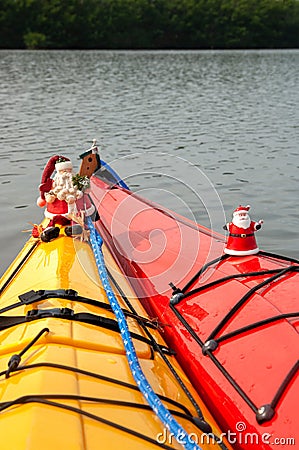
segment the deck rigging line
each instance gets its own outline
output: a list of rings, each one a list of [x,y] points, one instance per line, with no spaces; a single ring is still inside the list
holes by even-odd
[[[23,372],[23,371],[32,369],[41,368],[51,368],[78,374],[82,375],[109,383],[117,385],[131,390],[140,392],[138,387],[134,384],[129,383],[116,378],[113,378],[99,373],[93,372],[75,367],[70,366],[57,363],[49,362],[40,362],[14,367],[11,371],[11,373]],[[174,400],[163,395],[157,393],[160,399],[182,410],[185,414],[191,418],[193,418],[191,413],[186,406],[181,404]],[[0,377],[6,374],[6,370],[0,372]]]
[[[25,403],[33,398],[35,399],[60,400],[72,400],[98,404],[104,404],[138,409],[152,412],[152,408],[147,404],[122,400],[99,397],[88,396],[75,394],[30,394],[15,399],[10,401],[0,402],[0,411],[7,409],[16,404],[20,404]],[[173,415],[175,415],[192,423],[193,423],[193,417],[180,411],[173,409],[169,409]]]
[[[141,367],[131,338],[126,319],[110,285],[101,247],[103,243],[102,239],[96,230],[90,218],[88,218],[88,225],[90,232],[90,240],[96,261],[100,278],[114,313],[118,321],[129,365],[133,376],[141,392],[148,403],[167,429],[171,432],[179,443],[185,442],[183,445],[186,450],[200,450],[200,447],[192,440],[184,429],[174,418],[155,393],[150,385],[143,372]]]
[[[72,289],[56,289],[54,290],[39,290],[37,291],[31,290],[18,296],[19,300],[18,302],[8,305],[0,310],[0,314],[25,305],[28,306],[28,305],[48,299],[52,299],[69,300],[78,303],[85,304],[98,307],[103,309],[107,311],[112,311],[111,304],[103,302],[93,299],[85,297],[79,295],[78,292]],[[140,323],[145,323],[147,327],[154,328],[158,328],[158,324],[157,324],[149,318],[141,316],[130,311],[126,309],[123,309],[124,314],[128,317],[132,318],[136,320]]]
[[[9,378],[9,376],[11,372],[16,370],[18,367],[21,361],[21,357],[33,346],[42,335],[49,332],[49,328],[46,327],[41,330],[29,343],[22,351],[17,354],[13,354],[9,360],[8,364],[8,368],[5,373],[5,378]]]
[[[0,316],[0,331],[7,329],[13,326],[38,320],[46,318],[56,318],[90,324],[101,328],[120,333],[119,325],[117,320],[112,319],[86,312],[76,313],[70,308],[54,308],[50,309],[35,309],[29,310],[25,316]],[[140,334],[131,331],[131,337],[152,347],[152,343],[151,340]],[[161,351],[169,354],[173,354],[173,351],[166,346],[158,344]]]
[[[208,340],[214,339],[217,334],[225,327],[228,322],[240,309],[255,293],[263,287],[277,280],[289,272],[294,271],[298,271],[299,267],[293,266],[289,266],[279,271],[279,272],[263,281],[252,288],[243,296],[241,298],[231,309],[223,318],[211,333],[207,339]]]
[[[160,443],[156,440],[134,430],[126,427],[118,423],[109,420],[103,417],[98,416],[94,414],[84,410],[67,404],[61,403],[51,400],[51,398],[55,399],[59,399],[81,400],[79,395],[76,399],[75,396],[36,395],[28,395],[16,399],[9,402],[0,403],[0,411],[3,411],[8,408],[14,405],[23,404],[33,403],[44,404],[50,406],[77,413],[88,418],[112,427],[118,430],[126,433],[135,437],[139,438],[152,444],[168,450],[174,449],[166,444]],[[81,398],[84,400],[84,397]]]
[[[190,280],[182,289],[176,287],[173,283],[169,283],[173,291],[173,296],[171,297],[169,307],[184,326],[189,333],[201,348],[204,355],[209,357],[256,415],[256,419],[258,423],[263,423],[271,419],[275,413],[275,408],[289,385],[299,370],[299,361],[297,361],[288,373],[278,389],[272,401],[268,404],[257,407],[247,394],[226,369],[213,353],[218,347],[220,343],[228,340],[233,337],[237,337],[247,332],[258,329],[263,326],[273,324],[281,320],[299,317],[299,311],[281,314],[258,321],[228,333],[219,335],[223,329],[231,319],[255,293],[263,287],[272,283],[279,281],[283,282],[285,274],[299,273],[299,265],[291,265],[276,269],[230,275],[206,284],[198,288],[188,291],[194,284],[199,277],[211,266],[227,259],[230,255],[223,255],[204,265]],[[199,337],[188,322],[177,308],[178,304],[189,297],[197,295],[210,288],[218,286],[228,281],[240,278],[265,276],[263,275],[272,275],[249,290],[230,310],[220,321],[216,327],[210,333],[205,342]],[[299,264],[297,259],[285,257],[267,252],[259,252],[263,255],[267,257],[277,258],[292,263]]]

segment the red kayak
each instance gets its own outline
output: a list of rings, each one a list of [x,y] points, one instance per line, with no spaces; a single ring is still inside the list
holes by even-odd
[[[299,419],[297,402],[299,397],[299,335],[299,261],[289,258],[263,252],[246,256],[234,256],[224,253],[225,238],[166,209],[139,197],[105,174],[106,169],[102,167],[91,179],[91,197],[100,215],[96,225],[119,265],[131,283],[140,300],[151,315],[161,323],[166,341],[175,350],[178,359],[195,387],[211,409],[233,447],[237,449],[275,449],[299,446]]]

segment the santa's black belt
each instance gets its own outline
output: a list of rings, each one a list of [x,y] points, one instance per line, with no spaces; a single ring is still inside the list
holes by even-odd
[[[238,234],[230,233],[229,236],[234,237],[246,238],[247,237],[254,236],[254,233],[246,234]]]

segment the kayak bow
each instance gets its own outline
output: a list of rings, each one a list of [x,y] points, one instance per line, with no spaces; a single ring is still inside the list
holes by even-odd
[[[150,315],[171,325],[164,328],[163,336],[170,347],[175,349],[178,359],[202,398],[206,401],[225,433],[235,434],[234,449],[274,449],[299,442],[297,404],[299,388],[298,364],[299,344],[298,300],[299,260],[261,251],[247,256],[233,256],[223,253],[226,241],[225,237],[217,234],[137,195],[104,174],[110,168],[105,164],[105,169],[99,170],[91,177],[91,197],[100,215],[96,226],[142,304]]]

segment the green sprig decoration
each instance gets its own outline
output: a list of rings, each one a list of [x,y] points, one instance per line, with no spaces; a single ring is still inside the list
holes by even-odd
[[[90,187],[90,181],[88,177],[86,176],[82,176],[78,174],[77,174],[72,177],[73,185],[83,192]]]

